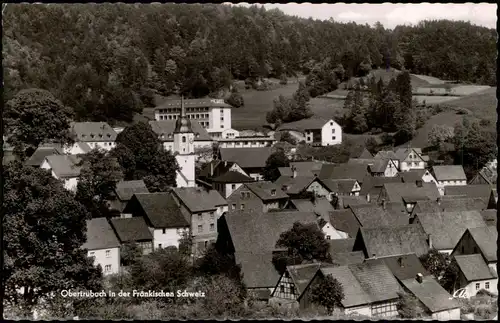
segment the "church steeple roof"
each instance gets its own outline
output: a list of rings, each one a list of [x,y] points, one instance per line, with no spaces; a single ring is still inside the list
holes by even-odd
[[[176,121],[176,124],[175,128],[174,133],[193,133],[190,120],[187,117],[185,112],[185,108],[184,104],[183,97],[181,97],[181,112],[179,117]]]

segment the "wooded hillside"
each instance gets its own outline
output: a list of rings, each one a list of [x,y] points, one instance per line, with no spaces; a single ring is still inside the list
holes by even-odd
[[[220,96],[220,90],[228,87],[234,79],[282,78],[300,73],[306,74],[325,69],[331,73],[321,73],[323,79],[336,78],[335,84],[352,76],[363,76],[373,68],[390,66],[399,69],[404,67],[413,72],[449,79],[492,85],[496,85],[496,31],[462,22],[438,21],[425,21],[413,27],[397,27],[393,30],[385,30],[382,25],[371,26],[290,17],[277,10],[266,10],[260,6],[245,7],[207,4],[199,5],[182,4],[140,5],[112,4],[69,4],[29,5],[9,4],[4,13],[3,63],[6,101],[23,88],[39,88],[48,90],[66,105],[74,109],[78,120],[113,121],[131,121],[135,113],[153,105],[153,94],[168,95],[179,92],[188,97]],[[333,87],[322,85],[326,92]]]

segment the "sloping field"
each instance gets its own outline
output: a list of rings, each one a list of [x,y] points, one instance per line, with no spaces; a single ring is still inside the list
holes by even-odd
[[[454,127],[457,122],[461,122],[463,115],[459,115],[452,111],[447,111],[449,112],[444,112],[436,115],[432,117],[427,121],[423,127],[417,130],[417,134],[412,140],[412,145],[419,148],[425,148],[429,146],[428,141],[428,135],[434,125],[446,125],[452,127]]]
[[[460,99],[460,97],[458,96],[439,96],[419,95],[414,95],[412,99],[416,99],[418,103],[433,104],[438,104],[451,101]]]
[[[497,118],[496,107],[497,109],[496,87],[492,87],[483,91],[472,94],[468,96],[459,98],[448,103],[445,105],[455,108],[459,108],[466,109],[472,112],[472,114],[478,118],[482,118],[486,119],[491,118]]]
[[[445,84],[445,81],[442,80],[431,76],[422,75],[412,74],[410,75],[414,76],[422,81],[423,81],[429,84]]]

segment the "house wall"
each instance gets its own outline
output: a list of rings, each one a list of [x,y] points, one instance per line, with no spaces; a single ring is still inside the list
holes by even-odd
[[[478,291],[482,289],[485,289],[491,292],[495,294],[498,294],[498,279],[487,279],[489,280],[484,280],[469,282],[464,286],[461,288],[465,288],[467,293],[467,297],[469,298],[475,296]],[[489,283],[489,288],[487,289],[486,287],[486,283]],[[479,288],[476,287],[476,284],[479,284]]]
[[[354,307],[344,308],[344,314],[348,315],[357,314],[366,316],[371,317],[371,305],[369,304],[365,305],[359,306]]]
[[[238,131],[234,129],[227,129],[223,131],[222,130],[221,138],[224,139],[231,139],[239,136],[239,131]]]
[[[78,144],[78,143],[75,142],[73,145],[67,146],[67,145],[63,147],[63,152],[66,154],[76,155],[79,154],[83,154],[85,153]]]
[[[425,169],[425,164],[426,164],[420,156],[413,150],[411,152],[403,162],[402,160],[400,167],[402,172],[403,171],[407,171],[413,169]]]
[[[342,128],[335,121],[331,120],[330,120],[322,127],[321,132],[321,145],[324,146],[337,145],[342,143]]]
[[[397,305],[398,299],[394,299],[386,301],[374,303],[371,304],[371,317],[379,317],[377,318],[386,317],[394,317],[398,316]]]
[[[146,255],[152,252],[153,250],[153,242],[152,240],[150,241],[139,241],[138,240],[137,245],[142,249],[143,255]]]
[[[153,241],[154,249],[163,248],[167,248],[168,246],[172,246],[179,247],[179,241],[183,236],[183,232],[188,232],[190,228],[186,227],[187,228],[164,228],[166,229],[158,228],[152,229],[153,233]],[[165,229],[165,234],[164,232]]]
[[[243,185],[242,183],[214,183],[214,189],[216,189],[223,197],[227,199],[233,192]]]
[[[117,274],[120,270],[120,250],[119,246],[114,248],[104,249],[100,249],[88,250],[87,254],[89,258],[90,257],[94,257],[94,265],[101,265],[103,273],[103,275]],[[106,270],[107,265],[111,266],[111,270]],[[109,251],[109,256],[106,255],[106,251]]]
[[[67,178],[63,179],[64,183],[64,187],[68,190],[74,192],[76,192],[77,189],[78,179],[77,177],[70,177],[72,178]]]
[[[274,139],[270,138],[261,138],[257,139],[249,138],[240,138],[236,137],[236,138],[224,140],[225,141],[219,141],[219,147],[222,148],[247,148],[266,147],[271,145],[275,143],[276,142]]]
[[[297,300],[298,295],[297,294],[296,288],[292,280],[286,271],[280,278],[277,285],[272,294],[272,298],[277,298],[289,300]]]
[[[331,192],[325,187],[322,185],[316,180],[310,184],[306,189],[306,191],[310,192],[314,192],[316,196],[321,197],[329,197]]]
[[[346,239],[348,238],[348,234],[344,232],[337,230],[329,223],[328,223],[323,226],[322,230],[327,240],[342,239]],[[329,236],[330,238],[327,237]]]
[[[199,212],[191,214],[191,229],[191,233],[193,244],[193,254],[196,256],[201,256],[206,248],[212,243],[216,243],[218,228],[217,229],[218,210],[212,210],[210,211]],[[185,208],[183,205],[180,207]]]
[[[396,164],[391,160],[389,160],[388,164],[384,172],[384,176],[387,177],[394,177],[398,174],[398,170]]]
[[[195,187],[195,165],[196,155],[193,154],[189,155],[176,155],[175,157],[180,169],[177,173],[176,178],[177,187]],[[178,173],[181,171],[182,175]]]
[[[217,132],[221,132],[228,129],[231,129],[231,108],[214,107],[210,108],[209,117],[210,126],[211,127],[207,128]]]
[[[433,319],[431,320],[459,320],[461,319],[460,314],[460,308],[454,308],[456,309],[451,309],[433,313],[431,318]]]
[[[230,211],[239,210],[249,210],[247,209],[256,210],[264,210],[264,202],[255,194],[244,185],[242,185],[232,193],[227,199],[229,208]],[[244,194],[242,197],[242,192]]]
[[[264,206],[263,205],[263,210],[264,212],[268,212],[270,210],[276,209],[280,209],[282,208],[284,203],[280,203],[279,201],[274,201],[270,202],[263,202]]]
[[[468,231],[466,231],[464,235],[462,237],[457,244],[457,245],[454,250],[453,255],[464,255],[475,254],[480,253],[480,249],[479,247]]]
[[[115,142],[109,141],[107,142],[102,141],[98,142],[86,142],[90,147],[92,149],[97,148],[102,149],[106,151],[109,151],[115,147]]]

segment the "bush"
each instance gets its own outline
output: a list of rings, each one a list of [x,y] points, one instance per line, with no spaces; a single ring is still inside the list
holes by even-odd
[[[485,289],[483,289],[479,290],[476,294],[476,296],[480,297],[483,296],[495,297],[495,295],[491,292],[490,291]]]

